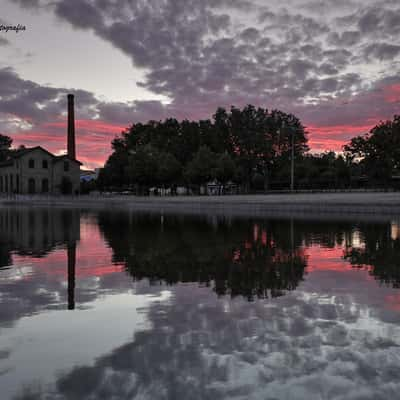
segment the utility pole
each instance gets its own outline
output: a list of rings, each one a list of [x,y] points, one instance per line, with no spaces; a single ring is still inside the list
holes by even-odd
[[[295,155],[294,148],[294,138],[295,128],[291,127],[290,130],[291,128],[291,184],[290,189],[293,193],[294,189],[294,153]]]

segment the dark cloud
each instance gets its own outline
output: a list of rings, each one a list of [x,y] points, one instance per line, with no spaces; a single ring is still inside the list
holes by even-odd
[[[361,32],[357,31],[344,31],[344,32],[340,34],[336,32],[333,32],[329,37],[329,42],[337,46],[345,46],[343,47],[353,46],[359,43],[362,37]]]
[[[339,71],[338,70],[334,65],[328,63],[324,63],[320,65],[320,70],[322,74],[330,75],[334,75],[338,74]]]
[[[259,39],[259,35],[260,35],[258,30],[254,28],[247,28],[240,33],[240,37],[244,40],[248,42],[255,42]]]
[[[43,7],[54,12],[59,19],[78,29],[89,30],[129,56],[134,66],[143,69],[144,78],[138,85],[156,94],[168,97],[168,105],[155,101],[117,102],[111,103],[100,102],[87,93],[82,115],[91,119],[94,115],[118,123],[126,124],[145,119],[160,119],[168,116],[180,118],[205,118],[210,116],[218,106],[228,107],[233,104],[240,106],[250,103],[267,107],[275,107],[291,112],[301,110],[300,118],[314,114],[315,103],[321,102],[321,110],[326,108],[326,100],[354,102],[353,96],[377,86],[389,73],[398,72],[399,50],[397,39],[400,32],[400,8],[395,1],[354,0],[350,1],[292,0],[272,1],[266,6],[254,0],[203,0],[155,0],[128,2],[96,0],[81,0],[29,1],[19,0],[24,7]],[[57,91],[46,88],[50,100],[39,112],[32,101],[33,92],[19,95],[1,108],[9,112],[19,109],[34,119],[49,118],[50,110],[56,110],[61,104],[56,101]],[[380,118],[387,117],[392,108],[377,105],[383,112]],[[305,120],[307,124],[314,124],[315,120]],[[313,103],[307,110],[311,98]],[[330,121],[330,110],[326,115]]]
[[[388,43],[373,43],[369,45],[364,49],[364,54],[367,59],[375,58],[381,60],[393,60],[396,56],[400,54],[400,46]]]
[[[379,27],[381,21],[382,11],[382,10],[376,8],[372,8],[365,12],[358,22],[358,25],[362,33],[370,33],[375,31],[380,28]]]

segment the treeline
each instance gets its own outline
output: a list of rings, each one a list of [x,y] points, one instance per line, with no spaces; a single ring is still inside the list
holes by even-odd
[[[240,192],[289,189],[290,185],[292,142],[295,164],[294,177],[295,189],[334,189],[397,186],[400,164],[400,116],[395,116],[393,120],[379,123],[367,134],[355,137],[344,147],[342,153],[328,152],[314,155],[308,151],[306,130],[297,117],[278,110],[267,110],[249,105],[241,109],[233,107],[228,111],[220,107],[210,120],[193,121],[170,119],[135,124],[112,141],[113,152],[101,172],[97,184],[101,190],[134,190],[139,193],[146,193],[152,187],[175,188],[182,185],[197,193],[202,185],[214,181],[222,187],[222,193],[228,183],[236,186]]]
[[[233,107],[229,112],[222,108],[218,109],[211,120],[190,121],[186,120],[180,122],[175,119],[167,119],[161,122],[151,121],[145,124],[135,124],[112,141],[113,151],[99,177],[100,188],[130,188],[135,187],[137,191],[145,192],[151,187],[166,187],[187,186],[198,192],[201,185],[214,180],[224,187],[229,182],[234,183],[247,192],[253,189],[265,189],[269,187],[269,182],[285,174],[290,160],[293,140],[295,157],[301,159],[308,149],[305,129],[297,117],[278,110],[267,110],[249,105],[241,109]]]

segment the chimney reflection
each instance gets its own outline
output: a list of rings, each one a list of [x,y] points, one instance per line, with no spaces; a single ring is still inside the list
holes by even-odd
[[[75,310],[75,280],[76,258],[76,243],[74,242],[68,244],[67,248],[68,276],[68,310]]]

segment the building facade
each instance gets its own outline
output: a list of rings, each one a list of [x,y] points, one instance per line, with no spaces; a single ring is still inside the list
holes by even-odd
[[[0,193],[5,194],[78,194],[80,186],[80,167],[81,163],[75,157],[75,137],[73,103],[74,100],[73,95],[68,95],[68,154],[60,156],[56,156],[40,146],[11,151],[10,155],[6,161],[0,163]]]

